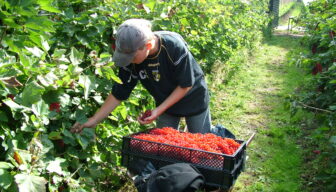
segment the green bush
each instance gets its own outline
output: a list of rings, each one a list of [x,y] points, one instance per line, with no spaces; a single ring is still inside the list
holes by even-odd
[[[310,3],[308,10],[299,20],[301,25],[307,29],[303,44],[308,45],[309,53],[298,55],[296,63],[308,70],[311,76],[307,81],[305,86],[301,90],[299,94],[294,95],[293,109],[296,111],[303,107],[310,110],[315,113],[315,118],[310,121],[315,121],[315,129],[309,137],[310,142],[317,146],[318,151],[323,151],[317,161],[318,170],[315,170],[317,174],[313,178],[316,182],[320,184],[324,191],[333,191],[336,187],[335,183],[336,175],[336,167],[335,163],[336,159],[335,151],[336,133],[335,127],[336,123],[336,39],[336,0],[317,0]]]
[[[0,161],[0,191],[16,191],[24,189],[28,191],[61,191],[65,189],[72,191],[108,191],[118,190],[126,180],[125,170],[120,167],[120,153],[122,136],[147,128],[138,124],[136,120],[137,115],[148,108],[155,107],[148,93],[139,85],[133,92],[131,98],[120,106],[103,122],[95,129],[86,129],[80,134],[73,134],[68,130],[76,121],[85,122],[87,118],[94,114],[109,93],[114,82],[120,81],[116,75],[117,69],[111,60],[113,39],[117,26],[129,18],[140,17],[152,20],[155,30],[167,30],[179,32],[189,43],[192,51],[204,70],[209,71],[216,60],[226,62],[234,52],[244,47],[253,48],[260,39],[261,31],[268,21],[266,12],[267,1],[252,1],[248,3],[233,0],[211,1],[158,1],[150,0],[144,3],[140,1],[108,0],[103,1],[85,0],[26,0],[22,1],[6,0],[0,2],[0,94],[1,100],[0,109],[0,150],[1,154]]]

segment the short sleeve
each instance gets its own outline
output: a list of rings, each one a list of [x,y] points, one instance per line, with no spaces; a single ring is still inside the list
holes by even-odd
[[[190,87],[194,85],[195,79],[194,69],[193,65],[196,64],[194,59],[187,46],[185,42],[180,35],[177,34],[169,47],[168,53],[169,53],[171,59],[174,66],[174,75],[176,79],[177,84],[182,87]]]

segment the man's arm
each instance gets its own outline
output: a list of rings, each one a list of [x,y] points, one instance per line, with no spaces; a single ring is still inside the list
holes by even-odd
[[[158,117],[163,113],[170,107],[176,103],[183,98],[192,87],[185,87],[183,88],[179,86],[177,86],[171,94],[166,98],[164,102],[159,105],[158,107],[153,110],[152,109],[151,115],[143,120],[139,117],[138,120],[141,124],[148,124],[155,120]]]
[[[95,115],[90,118],[89,118],[87,122],[83,124],[79,124],[77,121],[75,124],[71,129],[71,132],[78,133],[80,133],[81,132],[83,128],[92,128],[94,127],[111,113],[121,102],[121,101],[117,99],[111,94],[106,98],[106,99],[101,107],[95,114]]]

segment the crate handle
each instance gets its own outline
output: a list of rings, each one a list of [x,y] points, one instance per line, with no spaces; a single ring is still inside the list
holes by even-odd
[[[251,142],[256,134],[257,133],[253,133],[250,137],[246,143],[246,146],[248,146]]]

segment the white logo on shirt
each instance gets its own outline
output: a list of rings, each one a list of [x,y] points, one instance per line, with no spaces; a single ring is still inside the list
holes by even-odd
[[[145,70],[140,70],[139,73],[140,78],[142,79],[146,79],[147,78],[147,74]]]

